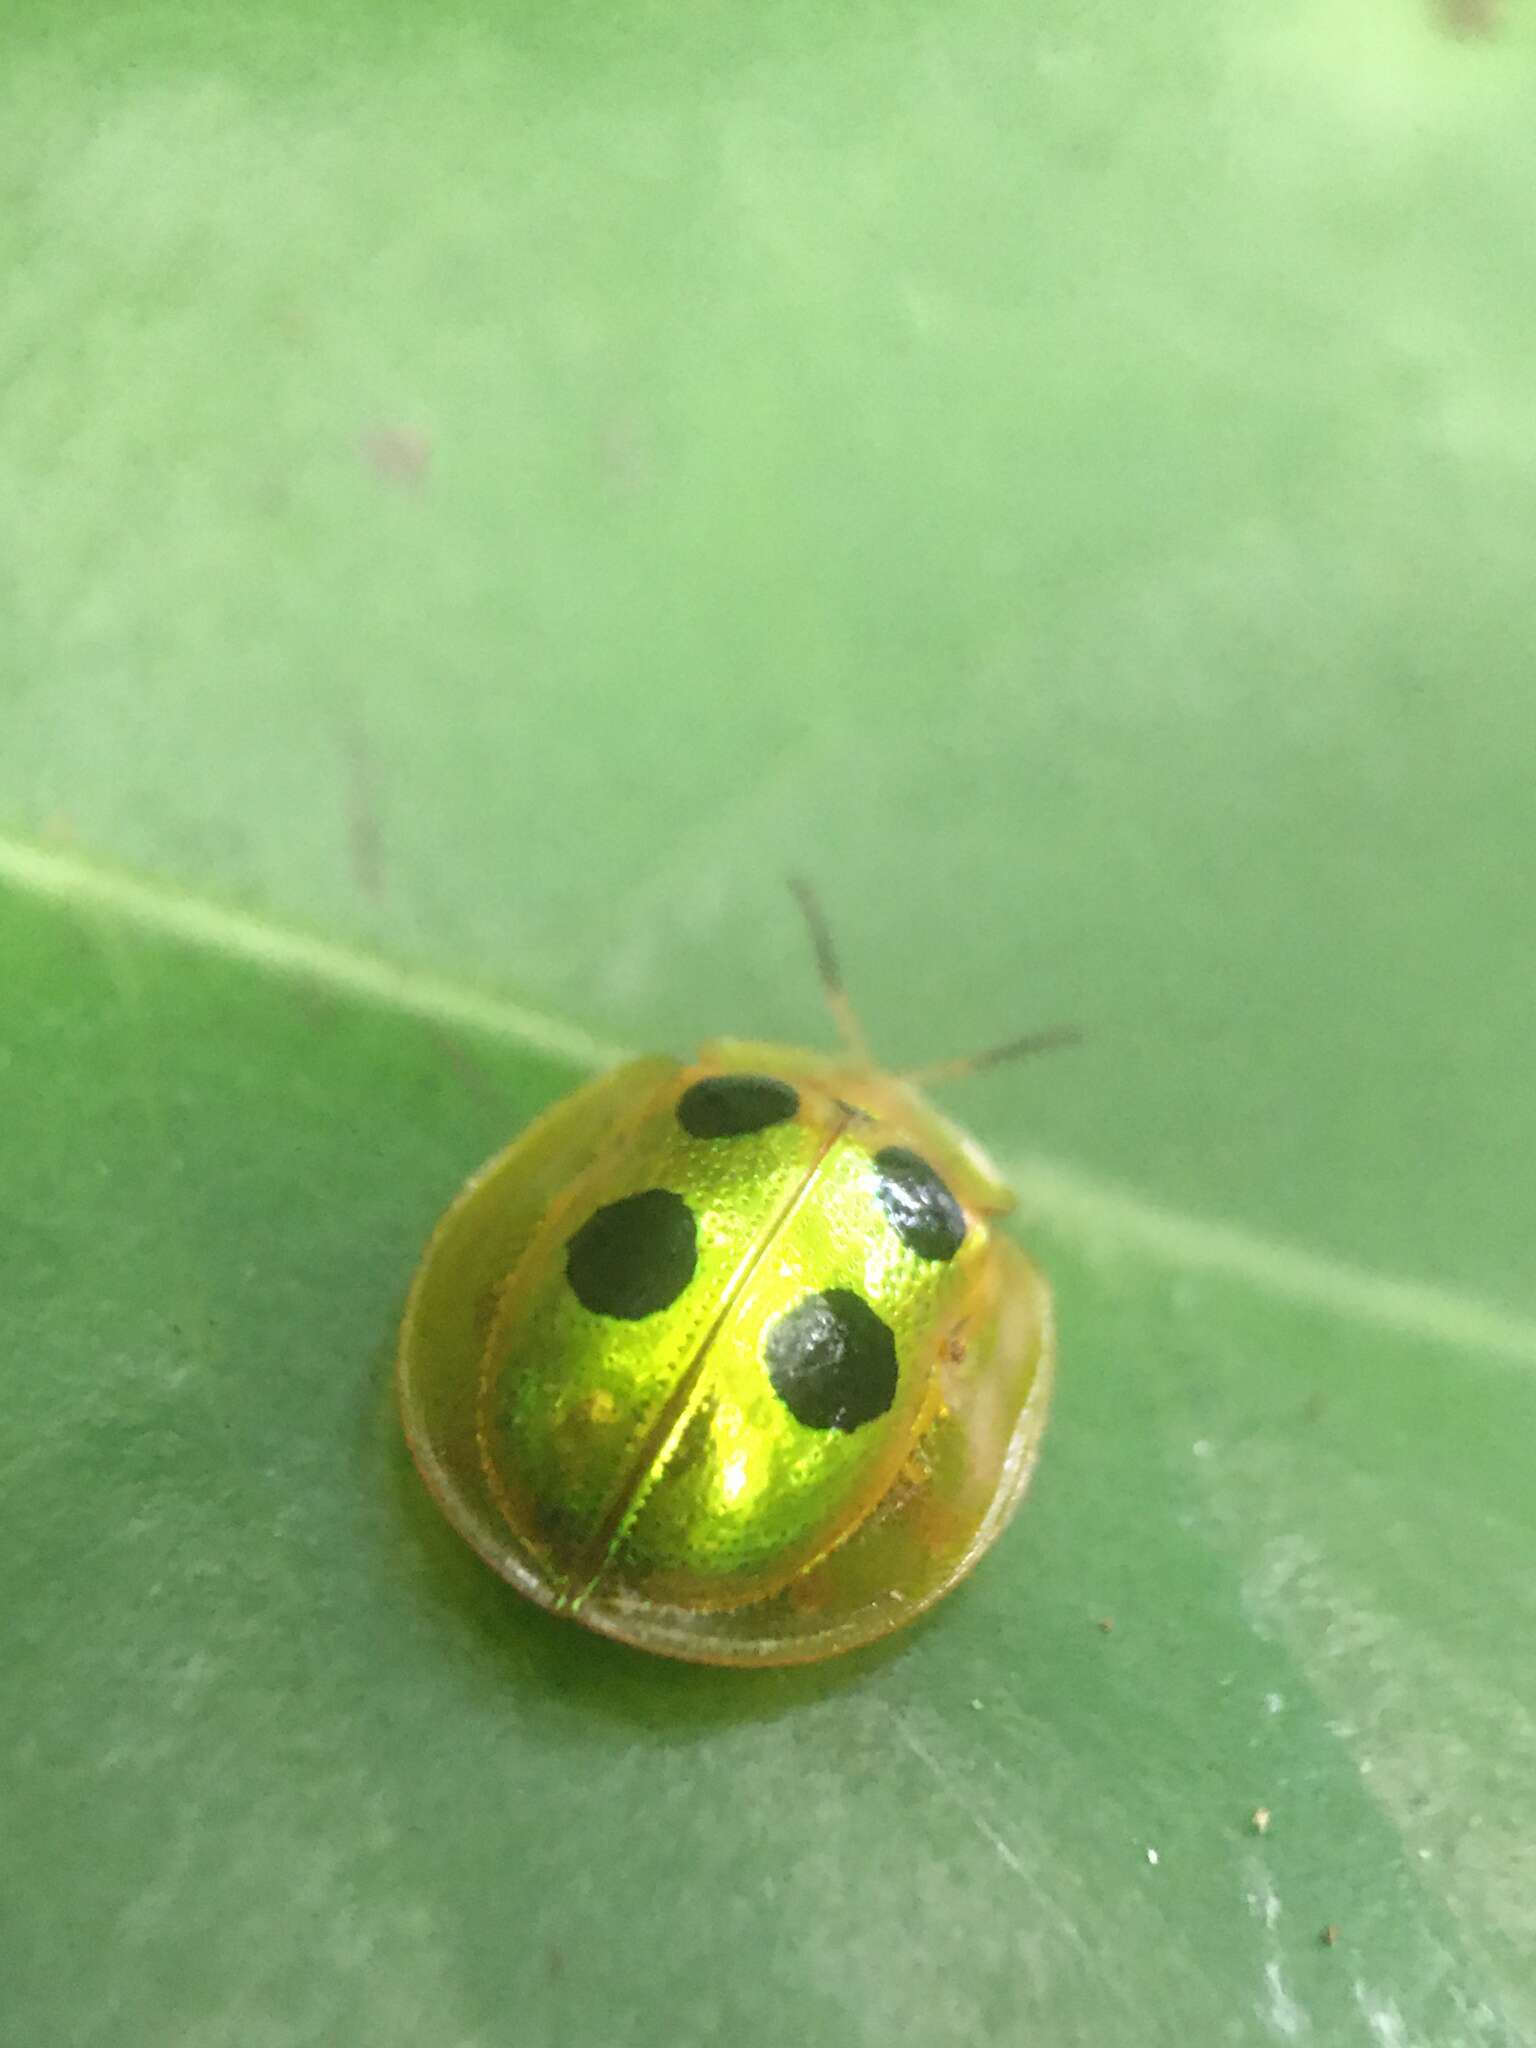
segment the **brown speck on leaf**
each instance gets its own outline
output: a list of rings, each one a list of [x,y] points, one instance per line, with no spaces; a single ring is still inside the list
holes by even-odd
[[[1442,26],[1450,35],[1467,40],[1491,38],[1497,34],[1501,25],[1499,0],[1436,0],[1436,10]]]
[[[335,1031],[337,1022],[337,1010],[333,993],[325,984],[305,978],[296,978],[290,984],[291,992],[308,1028],[323,1036]]]
[[[1250,1817],[1250,1825],[1252,1832],[1258,1835],[1265,1835],[1269,1830],[1271,1819],[1271,1811],[1266,1807],[1260,1806],[1255,1808]]]
[[[565,1958],[561,1948],[551,1942],[547,1951],[547,1970],[550,1981],[557,1982],[563,1977],[565,1968]]]
[[[1112,1632],[1114,1628],[1114,1621],[1112,1617],[1106,1616],[1098,1619],[1095,1625],[1100,1632],[1107,1634]]]
[[[369,428],[362,438],[363,459],[380,479],[407,489],[416,489],[424,481],[431,464],[433,450],[430,438],[420,430],[406,425],[385,425]]]
[[[1340,1930],[1336,1924],[1330,1923],[1322,1929],[1319,1939],[1323,1946],[1332,1948],[1338,1942]]]
[[[382,844],[373,757],[362,732],[354,728],[343,731],[342,741],[347,777],[348,834],[354,880],[362,894],[376,899],[382,891]]]
[[[445,1029],[432,1024],[428,1030],[445,1063],[472,1097],[504,1121],[508,1112],[508,1098],[486,1067]]]

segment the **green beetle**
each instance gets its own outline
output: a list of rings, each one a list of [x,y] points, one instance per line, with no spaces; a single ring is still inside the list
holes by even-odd
[[[698,1661],[751,1666],[813,1661],[870,1641],[916,1617],[965,1575],[1005,1526],[1028,1485],[1050,1397],[1054,1352],[1050,1293],[1036,1266],[997,1226],[1013,1199],[984,1153],[924,1100],[916,1084],[1069,1039],[1054,1031],[910,1078],[884,1074],[870,1058],[845,996],[818,908],[801,892],[845,1050],[839,1057],[757,1042],[715,1041],[688,1063],[650,1057],[619,1066],[560,1101],[467,1184],[432,1237],[410,1293],[399,1352],[399,1388],[406,1436],[423,1477],[451,1522],[493,1568],[538,1604],[649,1651]]]

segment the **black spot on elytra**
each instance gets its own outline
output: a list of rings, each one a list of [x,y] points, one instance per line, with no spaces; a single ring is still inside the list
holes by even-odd
[[[843,1287],[807,1294],[771,1326],[763,1351],[773,1389],[799,1422],[810,1428],[851,1432],[886,1412],[894,1402],[899,1374],[895,1340],[889,1327],[859,1294]]]
[[[704,1078],[688,1088],[678,1101],[676,1113],[679,1124],[689,1136],[704,1139],[728,1138],[760,1131],[792,1118],[799,1108],[799,1093],[787,1083],[760,1074],[728,1074]]]
[[[959,1203],[933,1166],[917,1154],[903,1147],[888,1147],[875,1154],[876,1194],[893,1228],[908,1247],[925,1259],[946,1261],[954,1257],[966,1235],[966,1222]]]
[[[695,1218],[685,1199],[670,1190],[655,1188],[620,1199],[597,1210],[572,1236],[565,1251],[568,1281],[581,1304],[592,1313],[638,1321],[671,1305],[693,1278],[697,1254]]]

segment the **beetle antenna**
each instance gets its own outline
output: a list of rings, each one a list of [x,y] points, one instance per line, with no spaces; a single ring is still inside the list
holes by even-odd
[[[1010,1062],[1044,1052],[1078,1045],[1082,1040],[1083,1033],[1075,1026],[1059,1026],[1033,1033],[978,1053],[940,1061],[904,1074],[900,1078],[904,1083],[921,1086],[964,1077]]]
[[[873,1063],[867,1039],[848,997],[831,931],[819,900],[803,877],[790,876],[788,885],[797,902],[809,929],[817,971],[826,1003],[847,1052],[860,1067],[871,1067]]]

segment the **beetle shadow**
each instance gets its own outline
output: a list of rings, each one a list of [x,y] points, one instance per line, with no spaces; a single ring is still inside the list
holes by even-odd
[[[690,1663],[649,1654],[543,1611],[495,1574],[453,1530],[432,1499],[414,1467],[399,1427],[391,1386],[382,1408],[370,1402],[371,1451],[398,1512],[402,1541],[431,1607],[443,1618],[443,1656],[465,1655],[511,1690],[533,1688],[545,1702],[675,1741],[720,1728],[769,1720],[844,1691],[901,1657],[916,1641],[928,1618],[892,1637],[822,1662],[797,1666],[749,1668]]]

